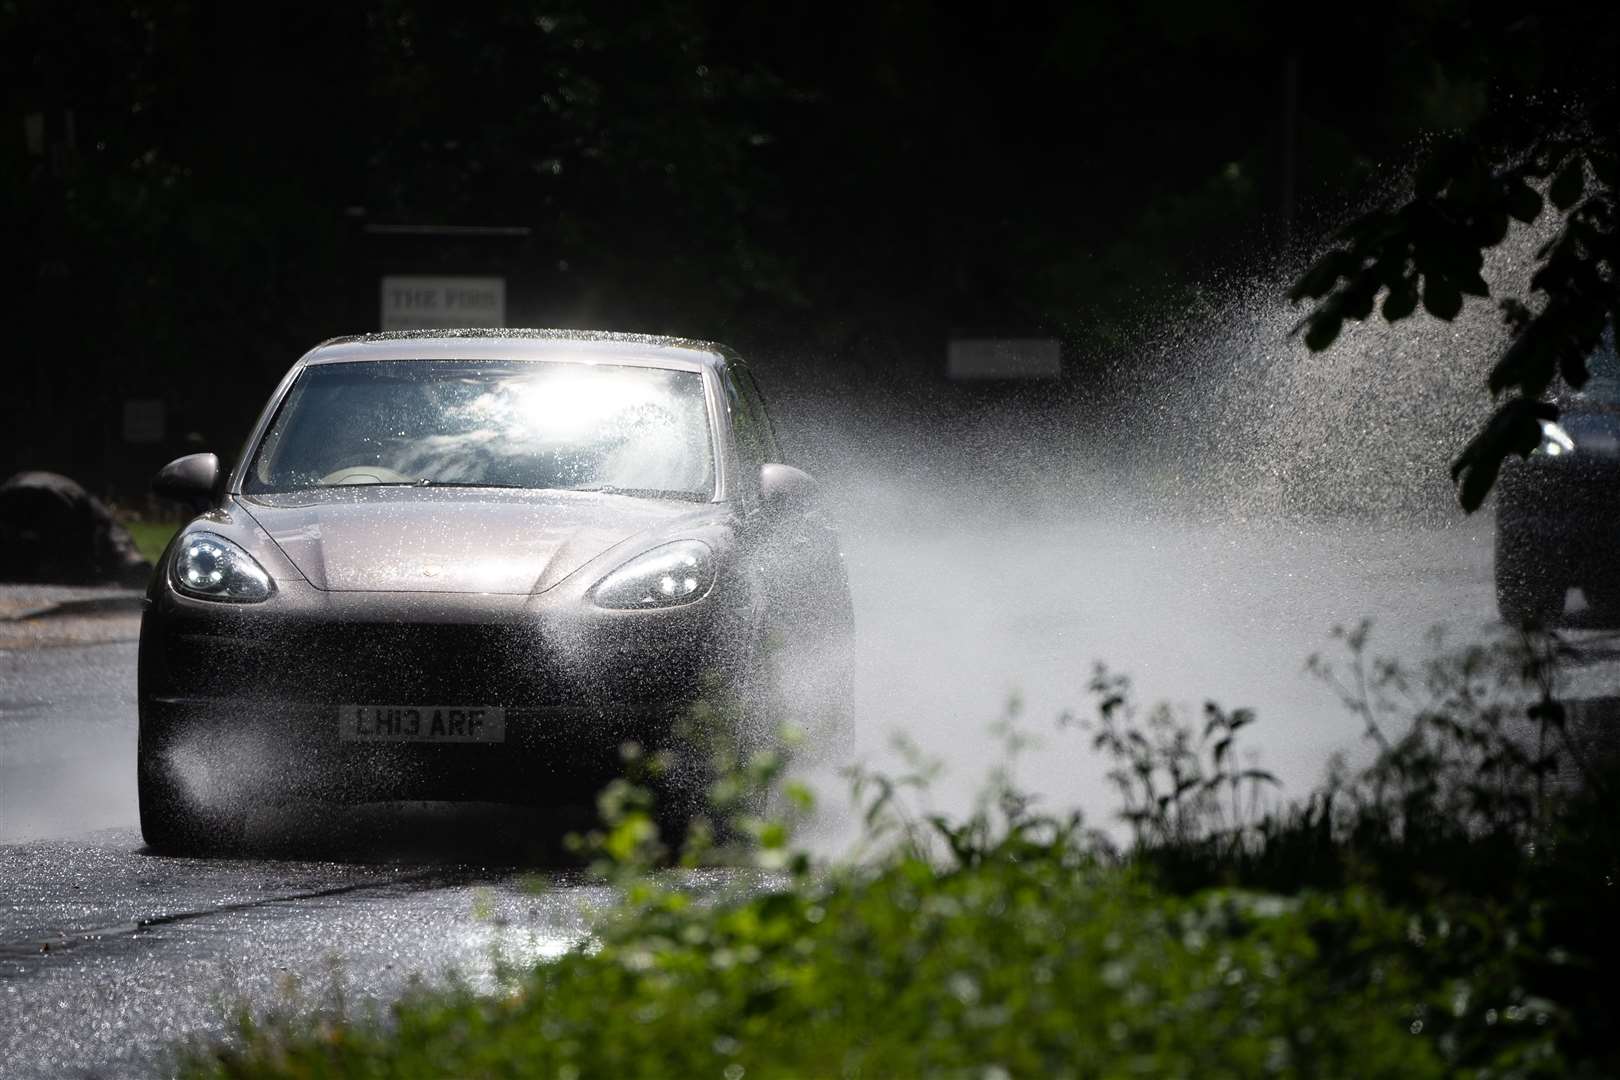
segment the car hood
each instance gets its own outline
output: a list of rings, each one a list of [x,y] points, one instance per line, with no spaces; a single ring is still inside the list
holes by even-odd
[[[600,554],[638,534],[693,513],[694,504],[599,493],[355,486],[303,492],[242,496],[239,502],[311,584],[326,591],[388,591],[532,594],[545,591]]]

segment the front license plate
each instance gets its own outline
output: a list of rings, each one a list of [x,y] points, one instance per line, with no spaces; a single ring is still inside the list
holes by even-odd
[[[345,705],[339,708],[340,740],[348,742],[398,742],[503,743],[505,733],[504,710],[498,707],[464,706]]]

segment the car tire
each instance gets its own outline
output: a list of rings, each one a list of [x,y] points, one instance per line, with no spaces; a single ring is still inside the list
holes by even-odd
[[[1562,615],[1567,584],[1556,570],[1557,561],[1537,545],[1531,530],[1498,519],[1495,547],[1495,587],[1498,611],[1504,622],[1514,626],[1550,626]]]

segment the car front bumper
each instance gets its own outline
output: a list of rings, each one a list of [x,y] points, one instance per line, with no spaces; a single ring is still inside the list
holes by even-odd
[[[139,666],[142,757],[147,766],[202,770],[225,795],[256,788],[337,800],[431,799],[513,801],[545,806],[584,803],[619,771],[619,746],[630,740],[652,748],[676,748],[676,724],[703,697],[717,702],[744,686],[754,657],[749,613],[717,594],[683,607],[651,611],[610,611],[534,597],[496,595],[326,592],[295,582],[261,605],[194,601],[163,587],[156,591],[143,617]],[[356,742],[340,737],[339,710],[354,706],[501,708],[505,734],[501,742]]]

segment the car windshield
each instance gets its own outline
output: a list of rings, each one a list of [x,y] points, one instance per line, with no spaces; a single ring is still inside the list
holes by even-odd
[[[345,485],[397,484],[595,490],[703,500],[713,496],[713,452],[702,374],[691,371],[597,363],[414,360],[312,364],[301,373],[255,453],[243,485],[249,494]]]

